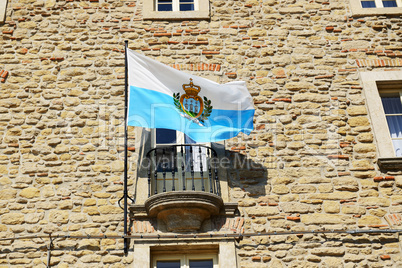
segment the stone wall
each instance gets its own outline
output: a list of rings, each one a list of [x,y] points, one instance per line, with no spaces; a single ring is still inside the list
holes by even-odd
[[[245,80],[256,104],[255,131],[249,136],[241,135],[226,142],[227,156],[232,159],[232,167],[228,170],[231,201],[238,201],[245,233],[283,231],[378,229],[398,228],[402,206],[402,172],[381,173],[376,163],[378,157],[358,71],[402,70],[401,16],[376,16],[352,18],[347,0],[321,1],[266,0],[228,1],[211,1],[211,21],[151,21],[142,19],[142,2],[117,0],[64,1],[9,0],[5,23],[0,25],[0,238],[18,237],[36,234],[105,235],[121,235],[123,231],[123,214],[118,205],[123,190],[124,40],[129,40],[129,47],[176,68],[223,83],[235,80]],[[306,234],[298,235],[244,237],[237,245],[239,267],[385,267],[400,267],[402,263],[398,234]],[[124,257],[122,239],[60,239],[54,241],[51,264],[60,267],[133,267],[133,254]],[[46,267],[48,239],[0,240],[0,266]],[[135,132],[130,127],[130,193],[134,194],[136,153]]]

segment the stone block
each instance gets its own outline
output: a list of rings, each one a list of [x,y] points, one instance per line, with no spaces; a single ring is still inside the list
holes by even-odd
[[[122,257],[111,255],[107,255],[102,258],[103,263],[107,264],[112,263],[116,263],[121,262],[122,258]]]
[[[10,200],[15,198],[17,194],[17,190],[13,189],[2,189],[4,190],[0,190],[0,200]]]
[[[107,165],[92,165],[91,167],[94,172],[100,172],[102,173],[109,172],[111,171],[111,167]]]
[[[265,36],[267,35],[267,31],[264,29],[252,28],[254,29],[251,29],[247,32],[248,36],[253,37],[260,37]]]
[[[305,82],[290,82],[285,84],[285,88],[291,91],[295,91],[306,90],[310,89],[314,87],[311,83]]]
[[[51,212],[50,210],[49,218],[50,222],[54,223],[65,224],[69,222],[69,213],[68,211],[52,210]]]
[[[306,204],[295,202],[286,202],[280,204],[280,207],[284,212],[289,213],[304,213],[313,212],[314,209],[310,206]]]
[[[298,102],[307,102],[307,101],[315,103],[321,103],[328,102],[329,100],[329,96],[323,94],[311,93],[304,93],[300,94],[295,94],[293,97],[293,101]]]
[[[357,181],[355,178],[351,177],[341,177],[339,178],[334,178],[333,181],[334,188],[337,190],[344,191],[351,191],[355,192],[359,190],[359,186]]]
[[[350,116],[365,115],[367,114],[367,110],[365,106],[351,106],[346,109],[347,112]]]
[[[348,124],[352,127],[369,126],[370,124],[370,123],[367,117],[363,116],[356,116],[358,117],[353,117],[348,120]]]
[[[340,203],[337,201],[325,201],[324,200],[323,205],[324,212],[329,213],[339,213],[340,211]]]
[[[376,146],[373,144],[365,144],[361,143],[363,144],[356,144],[353,148],[356,153],[363,153],[376,152]]]
[[[1,223],[5,224],[6,225],[12,225],[23,224],[25,221],[25,215],[21,213],[8,213],[1,215],[0,220],[1,218]]]
[[[362,207],[355,205],[344,205],[346,206],[342,206],[341,210],[343,214],[347,214],[364,215],[366,213],[366,209],[363,207]]]
[[[99,211],[103,214],[117,214],[121,213],[121,208],[119,207],[114,206],[110,205],[99,206]]]
[[[335,248],[324,248],[325,247],[321,248],[313,249],[311,251],[312,254],[320,256],[344,256],[345,254],[345,249],[341,248],[333,247]]]
[[[279,212],[278,208],[274,207],[264,206],[257,206],[259,207],[254,207],[246,208],[245,210],[247,214],[251,217],[252,216],[259,216],[257,217],[264,216],[268,216],[277,215]]]
[[[346,216],[340,215],[327,214],[313,213],[315,214],[301,215],[301,222],[308,225],[313,224],[317,225],[326,224],[345,224],[349,222],[351,218]]]
[[[378,225],[382,224],[382,220],[378,217],[370,215],[366,216],[364,216],[359,219],[358,221],[358,225]]]
[[[358,203],[359,205],[372,206],[379,206],[386,207],[390,206],[390,201],[388,198],[382,197],[364,197],[366,198],[362,198],[358,199]]]
[[[20,198],[21,197],[30,199],[41,196],[40,195],[40,190],[37,188],[33,187],[29,187],[22,190],[19,194]]]

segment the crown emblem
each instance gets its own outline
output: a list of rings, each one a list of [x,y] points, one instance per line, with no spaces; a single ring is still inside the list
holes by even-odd
[[[190,120],[200,125],[202,125],[207,118],[211,115],[212,109],[211,101],[204,96],[203,98],[198,95],[201,91],[201,87],[194,84],[192,79],[190,78],[190,84],[183,84],[182,88],[186,93],[180,96],[180,93],[173,93],[173,97],[174,103],[176,107],[181,113],[181,115]]]
[[[197,96],[201,89],[201,87],[193,84],[193,81],[190,77],[190,84],[184,84],[182,85],[183,89],[189,97],[193,97]]]

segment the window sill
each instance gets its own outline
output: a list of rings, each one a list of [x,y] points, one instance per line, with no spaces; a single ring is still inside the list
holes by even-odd
[[[378,158],[378,166],[379,166],[381,170],[398,170],[402,169],[402,157],[395,157],[391,158]]]
[[[352,8],[352,12],[353,16],[365,16],[388,15],[401,15],[402,13],[402,8],[400,7],[397,7],[393,8],[368,8],[362,9],[364,8],[360,8],[357,10],[353,10]]]
[[[378,8],[362,8],[361,5],[361,1],[359,0],[350,0],[350,5],[352,13],[352,15],[357,17],[360,16],[366,16],[387,15],[401,15],[402,13],[402,7],[398,7]]]

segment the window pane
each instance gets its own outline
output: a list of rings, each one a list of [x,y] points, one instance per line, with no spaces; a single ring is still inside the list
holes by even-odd
[[[393,140],[392,143],[393,141],[394,150],[395,148],[395,153],[396,157],[401,157],[402,155],[402,140]]]
[[[176,148],[174,147],[168,147],[164,150],[161,148],[157,150],[156,159],[157,171],[160,172],[164,171],[168,172],[173,170],[175,168],[175,171],[177,171],[177,167],[175,167],[175,162],[175,161],[177,157],[176,152]]]
[[[365,8],[376,8],[375,1],[361,1],[362,7]]]
[[[392,138],[402,138],[402,116],[386,116],[387,121],[391,137]]]
[[[381,98],[385,114],[397,114],[402,113],[402,105],[399,96],[397,97],[383,97]]]
[[[172,11],[172,0],[159,0],[157,1],[158,11]]]
[[[159,128],[157,129],[156,130],[156,143],[159,144],[165,144],[176,143],[176,131],[174,130]]]
[[[213,268],[213,261],[212,259],[210,260],[190,260],[189,263],[190,268]]]
[[[157,261],[157,268],[180,268],[180,261],[178,260],[176,261]]]
[[[397,4],[395,0],[393,1],[381,1],[383,2],[383,6],[386,7],[397,7]]]
[[[192,4],[180,4],[180,11],[193,11],[194,9],[194,5]]]
[[[172,5],[163,5],[159,4],[158,7],[158,11],[172,11]]]

